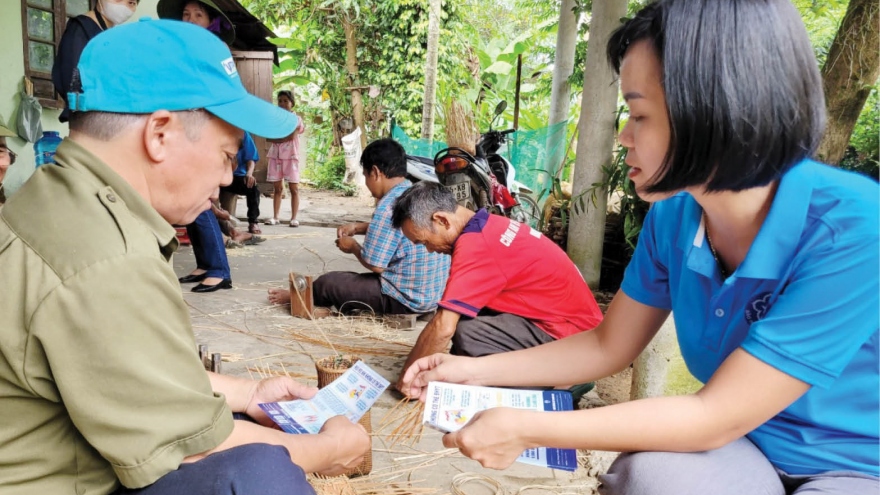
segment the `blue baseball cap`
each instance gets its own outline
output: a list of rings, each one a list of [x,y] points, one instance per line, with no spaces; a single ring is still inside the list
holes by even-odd
[[[202,27],[180,21],[143,19],[137,23],[124,24],[102,32],[86,45],[78,63],[79,89],[75,77],[69,97],[69,108],[75,112],[99,111],[121,113],[146,114],[161,110],[176,111],[203,109],[232,125],[256,135],[268,138],[280,138],[290,135],[298,126],[298,119],[294,114],[252,95],[244,88],[229,49],[217,36]]]

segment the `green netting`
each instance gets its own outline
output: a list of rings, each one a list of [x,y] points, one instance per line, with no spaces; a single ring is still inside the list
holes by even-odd
[[[395,124],[392,128],[392,138],[399,142],[404,148],[408,154],[418,156],[433,158],[439,151],[447,147],[446,142],[436,141],[429,141],[425,139],[414,139],[407,136],[403,129]]]
[[[516,170],[516,180],[533,189],[535,198],[546,196],[542,191],[549,188],[549,177],[555,176],[563,162],[567,144],[566,135],[568,122],[564,121],[553,125],[535,130],[520,130],[508,136],[508,141],[498,152],[509,160]],[[426,140],[409,138],[401,128],[395,125],[392,130],[392,137],[403,145],[408,154],[434,158],[435,154],[446,147],[445,143],[438,141],[429,142]]]
[[[508,143],[499,151],[516,167],[516,179],[531,188],[535,193],[535,198],[546,196],[542,191],[550,188],[550,177],[554,177],[562,165],[566,149],[567,120],[536,130],[520,130],[509,136]]]

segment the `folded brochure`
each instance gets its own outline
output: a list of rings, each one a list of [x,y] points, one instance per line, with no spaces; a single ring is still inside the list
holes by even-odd
[[[259,405],[275,423],[288,433],[318,433],[325,422],[333,416],[344,415],[354,422],[359,421],[376,400],[389,385],[388,381],[360,360],[337,379],[322,389],[312,398],[307,400],[303,399],[283,402],[265,403]]]
[[[475,386],[438,382],[430,382],[427,391],[423,421],[427,425],[446,433],[457,431],[467,424],[477,412],[496,407],[507,407],[537,411],[566,411],[574,409],[571,393],[563,390],[526,390]],[[576,450],[566,449],[540,447],[525,450],[516,461],[528,464],[575,472],[577,466]]]

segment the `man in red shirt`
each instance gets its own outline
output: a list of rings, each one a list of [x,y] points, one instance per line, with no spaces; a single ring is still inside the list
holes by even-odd
[[[436,314],[420,335],[403,368],[402,374],[417,359],[446,349],[448,342],[452,341],[451,354],[479,356],[528,348],[596,327],[602,321],[602,313],[578,269],[557,245],[529,226],[482,210],[475,213],[457,205],[452,194],[436,183],[420,182],[403,193],[394,204],[392,224],[414,243],[424,245],[428,251],[452,255],[451,272]]]

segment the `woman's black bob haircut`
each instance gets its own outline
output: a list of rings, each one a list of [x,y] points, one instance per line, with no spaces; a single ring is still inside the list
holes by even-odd
[[[705,185],[707,192],[737,191],[770,184],[801,160],[812,156],[821,139],[825,123],[825,107],[822,84],[816,60],[800,15],[789,0],[660,0],[647,6],[613,33],[607,45],[607,58],[617,74],[629,46],[644,39],[655,49],[663,71],[662,80],[671,129],[671,138],[665,162],[645,191],[653,193],[677,191],[689,186]]]

